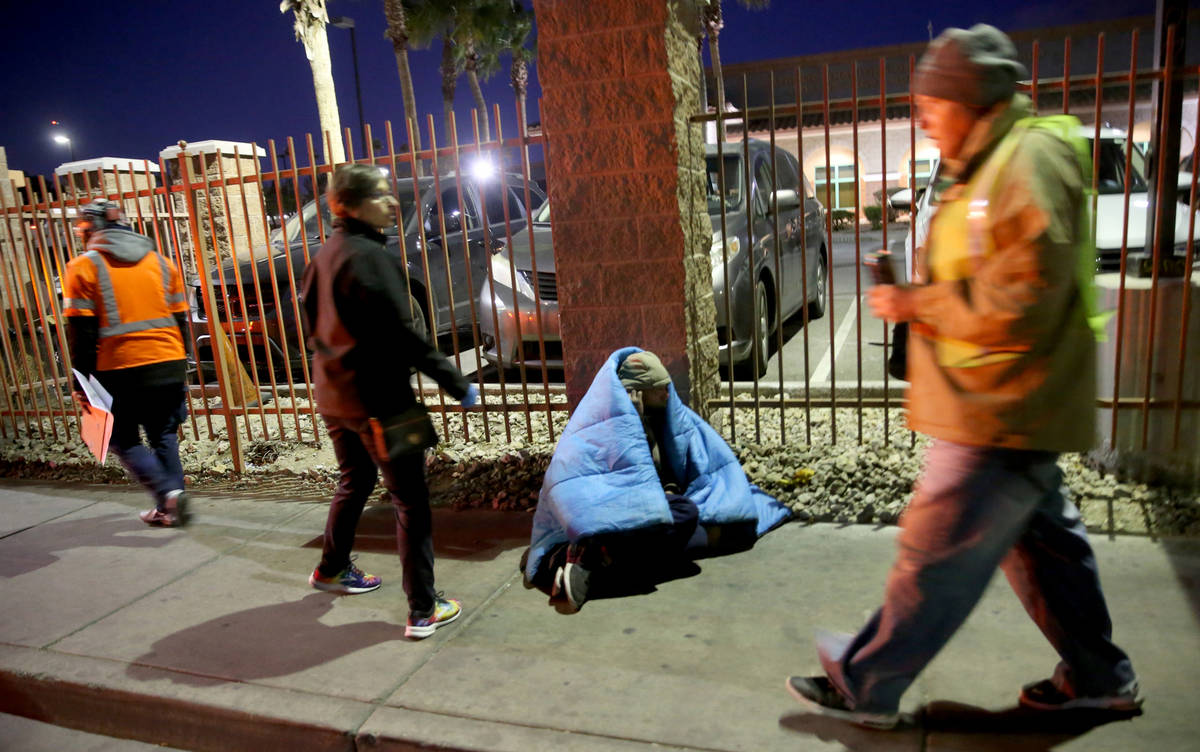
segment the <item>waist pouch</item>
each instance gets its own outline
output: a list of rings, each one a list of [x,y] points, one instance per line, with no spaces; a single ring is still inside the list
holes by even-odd
[[[403,457],[421,453],[426,449],[435,446],[438,442],[438,438],[427,410],[422,404],[418,403],[407,408],[400,413],[384,419],[370,418],[369,422],[378,455],[393,460]]]

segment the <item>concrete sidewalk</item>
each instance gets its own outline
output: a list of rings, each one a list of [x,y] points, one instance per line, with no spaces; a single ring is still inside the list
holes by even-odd
[[[438,511],[435,520],[438,586],[465,603],[464,617],[423,642],[403,639],[404,604],[389,507],[369,506],[360,527],[358,564],[385,579],[381,591],[341,598],[309,589],[306,579],[318,557],[326,503],[194,496],[195,522],[185,530],[149,529],[135,517],[146,497],[129,489],[0,483],[0,711],[92,732],[195,750],[327,750],[380,749],[633,751],[638,750],[1200,750],[1200,542],[1094,537],[1118,642],[1130,652],[1149,698],[1142,717],[1092,727],[1089,718],[1051,724],[1013,708],[1020,684],[1049,675],[1056,658],[999,576],[967,624],[906,696],[905,711],[926,707],[917,724],[893,733],[871,732],[807,713],[782,689],[787,674],[816,671],[811,637],[816,626],[852,630],[876,607],[894,547],[895,528],[785,525],[748,552],[698,562],[699,571],[644,595],[591,601],[577,614],[559,614],[540,591],[523,589],[516,564],[528,538],[529,514]]]

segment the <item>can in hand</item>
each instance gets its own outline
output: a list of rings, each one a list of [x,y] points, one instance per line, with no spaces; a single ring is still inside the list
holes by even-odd
[[[892,254],[886,250],[879,250],[868,254],[864,258],[864,263],[870,270],[874,284],[879,285],[896,285],[896,280],[891,258]]]

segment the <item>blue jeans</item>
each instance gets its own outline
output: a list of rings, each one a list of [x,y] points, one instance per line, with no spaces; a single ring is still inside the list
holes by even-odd
[[[1055,673],[1056,684],[1080,695],[1113,694],[1135,677],[1130,660],[1111,640],[1111,622],[1100,586],[1097,565],[1078,511],[1065,495],[1056,453],[980,447],[937,441],[930,446],[914,497],[901,522],[897,558],[887,579],[883,605],[848,644],[818,646],[828,676],[861,711],[895,711],[904,692],[961,625],[980,598],[997,566],[1002,568],[1022,604],[1062,659]]]
[[[179,455],[178,428],[187,414],[186,398],[183,384],[172,384],[110,390],[113,397],[113,428],[109,445],[129,473],[156,498],[156,507],[163,510],[167,492],[184,488],[184,475]],[[139,429],[144,429],[150,446],[143,445]]]

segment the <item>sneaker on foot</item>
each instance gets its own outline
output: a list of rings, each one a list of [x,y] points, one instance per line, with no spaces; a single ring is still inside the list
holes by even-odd
[[[836,718],[867,728],[881,730],[890,730],[896,726],[900,717],[898,712],[873,712],[854,709],[841,693],[826,676],[805,677],[793,676],[786,681],[786,688],[799,702],[818,714]]]
[[[156,507],[139,513],[140,519],[147,524],[152,526],[173,527],[178,525],[180,521],[172,514]]]
[[[191,520],[188,511],[189,496],[183,489],[177,489],[167,493],[165,499],[164,506],[168,514],[173,516],[179,526],[185,525]]]
[[[405,636],[414,639],[423,639],[432,635],[436,629],[453,621],[459,617],[462,611],[460,601],[456,599],[444,599],[439,595],[435,601],[435,606],[432,614],[422,618],[415,618],[410,614],[406,623]]]
[[[310,586],[318,590],[347,594],[358,594],[372,591],[381,587],[381,578],[364,572],[351,563],[347,567],[337,574],[331,577],[321,575],[319,568],[314,569],[309,579]]]
[[[1076,696],[1056,686],[1050,678],[1026,685],[1022,688],[1019,698],[1019,705],[1032,709],[1049,711],[1058,710],[1090,709],[1126,713],[1135,713],[1139,711],[1144,701],[1137,681],[1133,680],[1112,695],[1094,696]]]
[[[577,562],[568,561],[561,571],[561,589],[572,609],[578,611],[587,600],[591,574],[590,571]]]

